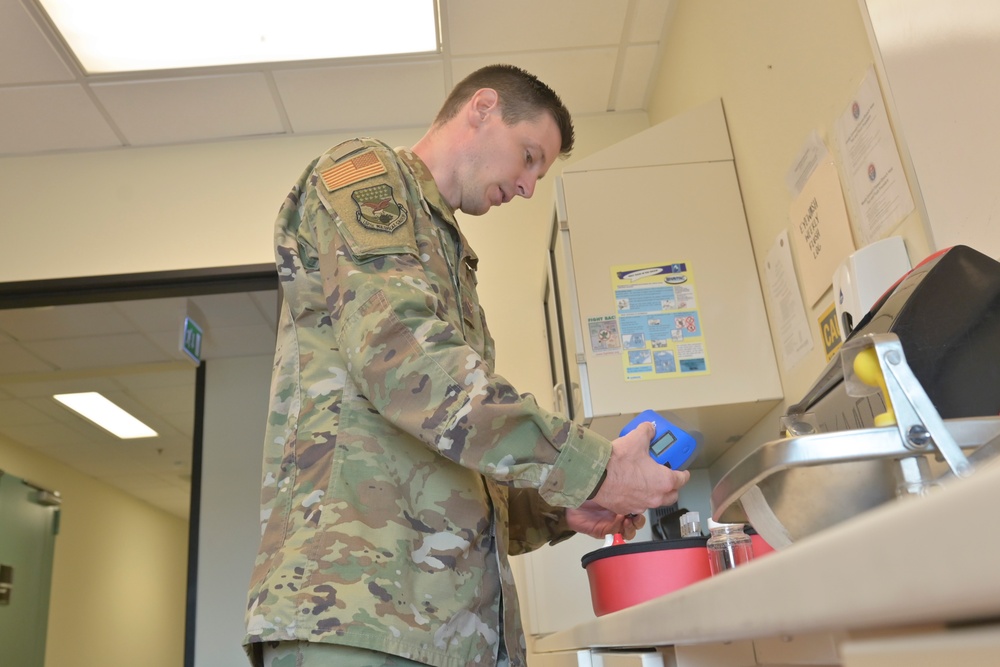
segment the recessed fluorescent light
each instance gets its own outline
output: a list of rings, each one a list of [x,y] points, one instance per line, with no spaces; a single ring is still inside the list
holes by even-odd
[[[38,0],[88,73],[101,73],[201,67],[266,62],[280,62],[437,51],[438,45],[435,0],[171,0],[159,3],[133,0]]]
[[[158,435],[155,431],[115,404],[97,392],[85,392],[81,393],[63,394],[54,395],[53,398],[92,422],[122,439],[129,439],[151,437]]]

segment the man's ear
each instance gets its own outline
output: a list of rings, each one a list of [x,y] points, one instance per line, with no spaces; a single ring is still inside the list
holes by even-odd
[[[475,126],[483,124],[493,111],[499,111],[499,97],[496,90],[489,88],[483,88],[476,91],[469,102],[468,109],[470,123]]]

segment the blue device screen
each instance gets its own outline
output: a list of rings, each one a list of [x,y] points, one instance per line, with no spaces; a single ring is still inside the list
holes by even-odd
[[[675,470],[681,470],[691,462],[698,444],[694,437],[665,418],[652,410],[645,410],[628,423],[621,431],[619,435],[623,436],[634,429],[643,422],[653,422],[656,428],[656,432],[650,444],[649,452],[651,457],[662,465],[666,465]]]

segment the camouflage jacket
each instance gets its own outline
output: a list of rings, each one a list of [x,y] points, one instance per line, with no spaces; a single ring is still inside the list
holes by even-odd
[[[262,641],[299,640],[338,643],[390,653],[440,667],[495,664],[501,628],[512,665],[524,665],[524,641],[508,557],[568,536],[563,507],[579,506],[594,489],[611,453],[609,441],[540,408],[530,394],[519,395],[494,369],[494,349],[476,293],[476,258],[424,164],[412,152],[365,139],[341,143],[309,166],[284,203],[276,225],[276,259],[283,295],[264,451],[262,501],[262,541],[252,577],[247,616],[247,649]]]

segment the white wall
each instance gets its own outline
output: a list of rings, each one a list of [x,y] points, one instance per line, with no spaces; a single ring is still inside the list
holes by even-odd
[[[249,580],[260,539],[259,504],[263,437],[268,412],[268,396],[273,356],[267,355],[210,360],[206,363],[205,416],[203,444],[194,663],[195,667],[246,667],[247,659],[240,646],[245,633],[244,617]]]
[[[788,227],[791,195],[785,185],[785,176],[808,135],[815,129],[835,155],[834,122],[844,111],[874,58],[857,2],[801,2],[797,0],[757,0],[751,4],[740,0],[680,0],[670,27],[658,82],[650,107],[650,121],[657,122],[711,99],[721,97],[726,113],[751,236],[763,286],[765,256],[780,231]],[[805,308],[814,343],[811,353],[797,365],[788,369],[778,352],[779,365],[786,402],[795,404],[806,392],[827,365],[817,320],[833,299],[829,288],[814,308]],[[929,255],[930,247],[920,216],[915,211],[894,232],[904,238],[912,263]],[[783,414],[785,405],[780,405],[762,427],[767,439],[778,437],[777,415]],[[764,297],[770,314],[775,312],[766,288]],[[772,337],[778,341],[774,316],[770,317]]]
[[[325,136],[266,138],[218,143],[0,159],[0,201],[3,205],[3,223],[0,227],[0,282],[253,264],[274,262],[271,241],[273,220],[287,192],[311,159],[346,136]],[[385,133],[388,143],[413,143],[420,135],[415,130]]]
[[[996,221],[998,206],[996,192],[1000,174],[997,157],[1000,150],[1000,134],[995,129],[1000,110],[1000,80],[995,74],[1000,63],[1000,4],[993,0],[955,0],[945,3],[935,0],[859,0],[867,11],[884,68],[889,110],[905,140],[919,183],[937,249],[963,243],[994,258],[1000,257],[1000,226]]]

